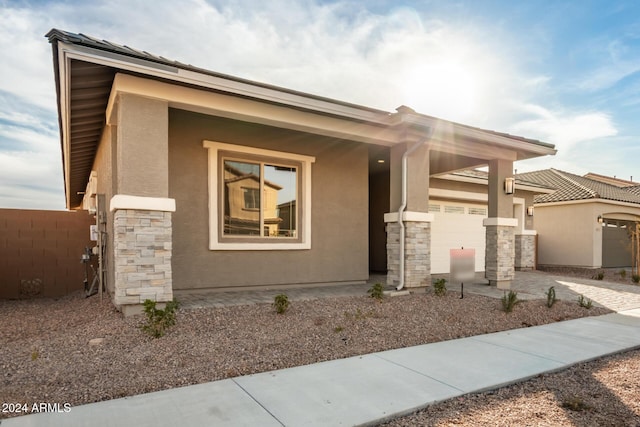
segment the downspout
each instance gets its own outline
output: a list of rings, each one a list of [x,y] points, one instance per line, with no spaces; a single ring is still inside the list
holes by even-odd
[[[407,205],[407,167],[408,157],[419,148],[429,141],[433,132],[431,127],[428,136],[422,143],[417,143],[406,151],[405,152],[402,157],[402,186],[401,195],[402,193],[401,205],[398,211],[398,223],[400,227],[400,233],[399,274],[399,284],[396,288],[398,291],[403,289],[405,284],[405,226],[403,218],[403,214]]]

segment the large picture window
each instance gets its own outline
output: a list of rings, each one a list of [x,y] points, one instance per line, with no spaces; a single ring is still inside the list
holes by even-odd
[[[313,157],[262,149],[205,141],[204,146],[209,149],[209,188],[210,248],[216,250],[295,249],[310,249],[311,187],[311,164],[315,161]]]
[[[223,155],[222,160],[224,175],[223,201],[224,207],[224,217],[223,236],[253,236],[279,238],[297,238],[298,194],[299,166],[290,164],[272,164],[268,162],[251,162],[236,159],[232,154],[229,158]]]

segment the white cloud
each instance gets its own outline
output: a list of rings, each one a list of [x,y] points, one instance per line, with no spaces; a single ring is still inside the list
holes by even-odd
[[[528,111],[532,117],[527,118],[511,126],[510,131],[517,134],[525,135],[555,144],[558,149],[568,151],[578,143],[616,135],[618,132],[613,123],[610,116],[601,112],[587,112],[581,113],[552,111],[540,106],[530,104],[523,107],[523,111]]]
[[[275,0],[270,2],[245,0],[235,2],[194,0],[180,2],[114,0],[89,2],[46,2],[33,9],[0,6],[0,50],[3,54],[3,65],[0,69],[0,89],[24,100],[12,109],[0,109],[0,136],[0,141],[19,141],[23,149],[33,150],[32,154],[0,153],[0,181],[15,183],[39,181],[61,182],[59,140],[50,131],[57,128],[55,96],[51,49],[43,35],[53,27],[109,40],[204,68],[319,95],[391,111],[403,103],[424,114],[552,142],[562,151],[588,140],[616,135],[617,131],[610,116],[600,111],[573,111],[553,98],[553,76],[528,70],[524,61],[536,55],[528,38],[505,37],[502,27],[483,28],[465,21],[451,22],[448,16],[420,13],[408,7],[396,7],[383,14],[371,12],[357,2],[320,3],[313,1]],[[592,82],[607,81],[604,68],[590,77]],[[0,190],[0,207],[11,190],[5,187]],[[630,72],[631,67],[615,71],[618,75]],[[38,106],[41,110],[35,115],[28,106]],[[59,198],[63,199],[61,185],[56,184]],[[11,200],[27,197],[25,191]],[[581,84],[591,84],[586,77]]]

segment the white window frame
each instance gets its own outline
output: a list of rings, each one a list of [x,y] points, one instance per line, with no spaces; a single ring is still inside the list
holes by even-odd
[[[315,157],[219,142],[204,140],[202,146],[208,150],[208,184],[209,190],[208,194],[209,224],[209,250],[306,250],[311,249],[311,212],[312,208],[311,197],[311,166],[315,161]],[[274,158],[284,162],[291,161],[300,163],[301,194],[299,204],[302,208],[300,217],[297,221],[297,226],[300,231],[300,241],[294,242],[285,239],[281,241],[273,238],[257,238],[247,242],[225,241],[219,230],[220,213],[219,204],[221,199],[219,181],[220,176],[219,163],[220,152],[230,153],[240,158],[244,155]]]

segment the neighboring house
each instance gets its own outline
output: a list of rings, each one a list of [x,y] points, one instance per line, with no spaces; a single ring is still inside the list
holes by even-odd
[[[629,231],[640,219],[640,187],[632,181],[626,181],[595,174],[581,176],[553,169],[518,174],[518,178],[556,189],[551,194],[542,194],[535,197],[535,209],[534,220],[535,228],[539,235],[538,250],[538,264],[544,266],[565,266],[590,268],[611,267],[627,267],[632,265],[631,256]]]
[[[640,183],[632,181],[633,177],[630,178],[630,180],[626,180],[615,177],[611,177],[590,172],[586,174],[585,173],[584,177],[593,180],[602,182],[623,188],[626,188],[640,185]]]
[[[250,236],[273,237],[280,236],[280,224],[283,220],[278,215],[278,207],[279,192],[285,188],[267,180],[270,175],[276,177],[279,171],[273,166],[268,165],[261,168],[259,164],[247,163],[231,160],[224,160],[224,188],[223,192],[224,216],[223,235],[228,237],[243,236]],[[292,184],[292,197],[295,193],[295,169],[291,169],[285,172],[284,179]],[[285,175],[287,174],[293,175],[293,181]],[[295,230],[293,230],[293,237],[295,237]]]
[[[430,212],[439,201],[448,201],[439,177],[461,170],[488,166],[483,207],[473,210],[476,200],[464,200],[464,214],[477,218],[474,227],[487,237],[483,249],[486,276],[492,284],[507,288],[513,278],[521,224],[514,216],[514,194],[510,191],[514,161],[555,154],[554,146],[543,142],[467,126],[423,115],[403,106],[395,112],[383,111],[212,72],[83,35],[53,29],[47,35],[53,49],[67,208],[96,210],[100,246],[105,246],[106,286],[114,301],[125,313],[135,312],[146,298],[169,301],[175,291],[277,287],[364,282],[377,267],[388,272],[387,281],[400,289],[430,285],[432,246],[457,248],[461,241],[439,242],[438,215],[454,215],[443,202],[441,212]],[[516,203],[520,217],[526,202]],[[443,186],[469,184],[451,181]],[[458,222],[444,227],[455,231]]]

